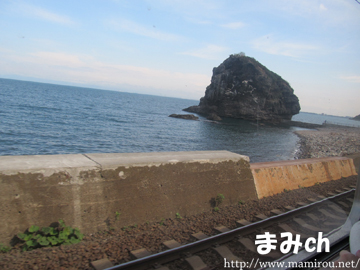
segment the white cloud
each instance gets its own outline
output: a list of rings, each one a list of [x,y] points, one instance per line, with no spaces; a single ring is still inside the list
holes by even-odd
[[[273,55],[282,55],[297,58],[301,57],[314,52],[319,51],[320,48],[316,46],[310,44],[293,42],[291,41],[278,41],[274,39],[272,35],[266,35],[257,39],[252,42],[253,48]]]
[[[74,24],[74,21],[72,20],[67,16],[58,14],[40,7],[29,5],[30,4],[21,3],[14,7],[13,8],[18,11],[19,11],[26,16],[32,17],[51,22],[66,25],[70,25]]]
[[[207,59],[215,59],[219,58],[220,54],[221,54],[227,50],[227,49],[228,48],[215,45],[211,45],[211,44],[203,48],[191,50],[189,51],[183,52],[180,54],[187,55],[188,55],[200,58]]]
[[[185,98],[192,98],[197,99],[203,95],[206,87],[210,81],[210,77],[207,75],[195,73],[173,72],[165,70],[144,67],[124,65],[111,64],[99,61],[88,55],[78,55],[61,52],[49,52],[43,51],[19,56],[21,55],[0,54],[2,60],[0,63],[0,74],[15,75],[56,81],[70,83],[92,85],[103,88],[120,89],[124,85],[146,89],[141,93],[154,94],[154,89],[158,89],[167,95]]]
[[[82,56],[56,52],[37,52],[35,53],[30,53],[30,56],[33,56],[35,60],[36,58],[38,62],[38,63],[43,64],[54,66],[59,66],[75,68],[84,66],[87,64],[83,61],[86,60],[91,60],[92,58],[88,56]]]
[[[229,23],[221,25],[223,27],[235,30],[238,29],[242,28],[246,25],[242,22],[231,22],[233,23]]]
[[[353,83],[360,83],[360,75],[355,75],[353,76],[341,76],[340,78],[346,81]]]
[[[321,11],[322,9],[324,11],[328,9],[322,4],[321,3],[319,7]]]
[[[106,24],[111,26],[116,29],[114,30],[129,32],[134,34],[151,38],[166,41],[179,41],[184,39],[183,37],[169,33],[163,32],[158,30],[153,26],[144,26],[135,22],[129,20],[121,19],[114,19],[106,22]]]
[[[298,16],[306,18],[311,21],[315,21],[322,24],[327,26],[331,25],[336,26],[343,25],[355,26],[359,24],[360,18],[358,10],[358,5],[355,1],[341,0],[328,0],[323,2],[311,0],[294,1],[282,0],[272,0],[270,8],[274,8],[278,10],[282,10],[286,14],[293,17]]]

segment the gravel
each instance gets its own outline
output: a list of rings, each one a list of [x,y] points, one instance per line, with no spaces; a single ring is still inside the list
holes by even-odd
[[[300,150],[298,154],[297,158],[301,159],[308,158],[315,158],[337,156],[342,156],[356,153],[360,153],[360,128],[344,127],[337,126],[328,127],[320,128],[316,130],[306,130],[294,131],[300,138]]]

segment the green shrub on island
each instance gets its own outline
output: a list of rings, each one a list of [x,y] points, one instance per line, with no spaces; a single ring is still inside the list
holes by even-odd
[[[36,249],[36,248],[58,246],[64,244],[66,245],[79,243],[83,239],[84,235],[80,231],[79,229],[70,227],[65,225],[64,221],[60,219],[57,226],[53,227],[42,227],[41,229],[37,226],[31,226],[25,233],[21,233],[16,236],[22,241],[22,250],[26,251]]]

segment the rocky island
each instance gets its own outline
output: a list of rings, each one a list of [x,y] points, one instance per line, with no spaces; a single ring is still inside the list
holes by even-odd
[[[201,98],[198,106],[194,106],[184,109],[184,111],[200,114],[211,118],[222,117],[239,118],[249,120],[255,120],[271,122],[280,122],[283,120],[291,120],[292,116],[299,113],[300,109],[299,101],[289,83],[276,74],[268,69],[253,58],[245,56],[244,52],[239,54],[231,55],[221,64],[213,69],[213,74],[210,85],[206,89],[205,96]]]
[[[360,121],[360,114],[356,116],[351,119],[354,120]]]

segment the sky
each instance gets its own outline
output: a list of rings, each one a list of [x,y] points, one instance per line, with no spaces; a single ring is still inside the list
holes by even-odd
[[[219,66],[229,55],[242,52],[258,61],[290,83],[300,101],[301,111],[344,116],[354,116],[360,114],[360,4],[354,0],[303,0],[299,1],[283,0],[225,0],[156,0],[152,1],[116,0],[29,0],[23,1],[11,0],[0,0],[0,77],[5,78],[90,87],[100,89],[192,99],[196,106],[210,83],[213,68]]]

